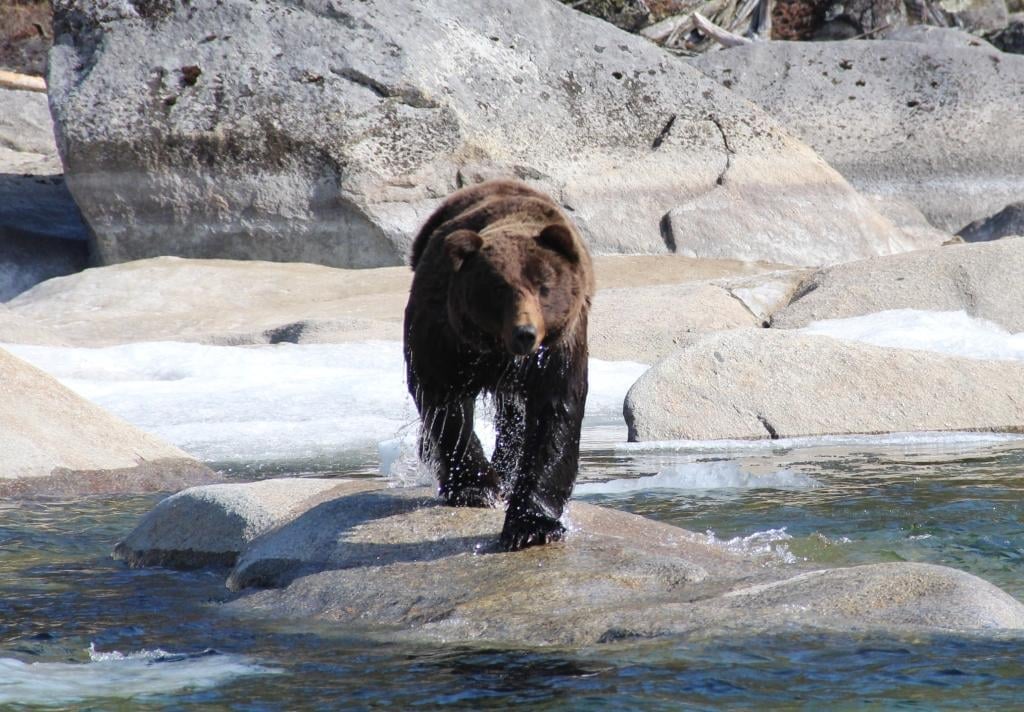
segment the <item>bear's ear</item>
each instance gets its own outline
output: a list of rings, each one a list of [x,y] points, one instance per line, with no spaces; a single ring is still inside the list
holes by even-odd
[[[539,244],[544,247],[560,254],[573,263],[577,262],[579,258],[574,237],[566,226],[558,224],[553,224],[544,228],[537,238]]]
[[[477,233],[471,230],[461,229],[447,235],[444,239],[446,252],[453,265],[454,270],[458,271],[466,259],[480,249],[483,243],[482,237]]]

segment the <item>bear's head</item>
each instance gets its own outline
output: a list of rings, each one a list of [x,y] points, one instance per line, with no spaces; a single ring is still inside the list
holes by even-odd
[[[466,229],[457,230],[444,237],[444,249],[452,268],[448,294],[449,321],[462,338],[480,350],[503,350],[514,356],[525,356],[544,346],[555,344],[574,332],[589,307],[592,289],[590,260],[583,243],[571,228],[560,222],[543,226],[524,224],[505,224],[478,232]]]

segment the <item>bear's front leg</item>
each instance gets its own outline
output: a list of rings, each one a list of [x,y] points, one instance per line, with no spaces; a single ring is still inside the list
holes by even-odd
[[[422,426],[420,445],[420,454],[422,461],[435,464],[439,481],[439,494],[448,506],[493,507],[500,501],[500,483],[498,475],[485,456],[478,438],[473,430],[474,398],[468,397],[459,401],[420,407]]]
[[[587,351],[585,345],[571,353],[555,349],[541,361],[526,386],[525,434],[522,455],[500,540],[502,549],[512,551],[559,540],[565,532],[559,520],[574,485],[578,467],[580,436],[587,392]]]

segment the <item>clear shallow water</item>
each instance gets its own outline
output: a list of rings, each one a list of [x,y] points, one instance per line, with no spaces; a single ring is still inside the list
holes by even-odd
[[[0,503],[0,708],[52,707],[78,709],[347,709],[444,705],[471,709],[519,706],[535,709],[817,708],[821,706],[896,708],[1012,708],[1024,697],[1024,638],[953,636],[838,636],[794,631],[750,640],[661,640],[569,650],[534,650],[398,645],[375,642],[358,631],[285,624],[243,629],[217,612],[217,602],[226,599],[222,574],[127,569],[109,558],[110,547],[158,500],[159,496]],[[587,495],[586,501],[614,506],[699,531],[728,546],[764,555],[835,565],[898,560],[938,562],[967,569],[1024,598],[1024,445],[1019,441],[930,442],[883,447],[825,445],[792,449],[770,444],[729,452],[710,444],[643,449],[613,445],[622,438],[619,427],[588,427],[582,480],[600,488],[605,481],[690,471],[691,475],[654,481],[663,487]],[[342,474],[370,474],[377,464],[370,459]],[[95,652],[135,654],[103,661]],[[779,471],[798,475],[779,481]]]

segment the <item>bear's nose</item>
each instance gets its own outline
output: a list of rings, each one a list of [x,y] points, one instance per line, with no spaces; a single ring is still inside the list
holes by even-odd
[[[516,326],[513,332],[510,347],[511,351],[516,355],[526,355],[532,351],[536,343],[537,331],[533,325]]]

